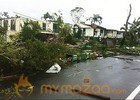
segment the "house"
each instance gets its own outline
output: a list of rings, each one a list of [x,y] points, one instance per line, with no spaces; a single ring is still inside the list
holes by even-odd
[[[93,36],[97,38],[104,38],[104,37],[106,34],[106,28],[103,27],[95,24],[91,24],[90,26],[94,29],[93,33],[94,35]]]
[[[103,38],[106,33],[106,28],[99,26],[95,24],[89,25],[90,24],[80,23],[79,24],[75,24],[73,28],[73,33],[77,32],[75,33],[77,33],[80,28],[81,32],[81,35],[85,37],[93,37],[98,38],[100,38],[98,37]]]
[[[103,43],[109,45],[107,46],[112,46],[116,44],[118,39],[123,38],[124,31],[123,33],[123,31],[119,31],[114,29],[108,29],[101,26],[95,24],[91,24],[79,23],[80,24],[75,24],[73,28],[73,33],[77,33],[79,29],[80,31],[82,36],[84,36],[84,37],[89,39],[90,38],[94,37],[95,38],[99,41],[101,41]]]
[[[118,31],[117,36],[118,40],[120,38],[123,38],[124,31]]]
[[[107,30],[107,34],[104,36],[107,38],[117,38],[118,31],[113,29],[107,29],[106,32]]]
[[[76,32],[78,32],[79,28],[81,31],[81,35],[85,37],[89,37],[102,38],[123,38],[123,32],[121,31],[116,30],[112,29],[108,29],[101,26],[95,24],[91,24],[90,26],[90,24],[80,23],[79,24],[75,24],[73,28],[73,33]]]
[[[41,29],[41,34],[53,35],[53,34],[57,33],[57,27],[58,27],[57,23],[52,22],[48,20],[47,21],[43,20],[38,20],[33,18],[21,16],[15,16],[17,17],[3,18],[0,20],[0,24],[2,27],[6,27],[7,28],[6,39],[7,42],[11,42],[12,41],[10,37],[14,36],[15,35],[20,32],[23,26],[24,26],[24,22],[28,20],[37,21],[40,26],[42,30]]]
[[[93,35],[93,28],[85,24],[81,23],[77,24],[76,23],[73,27],[73,33],[76,33],[80,30],[82,36],[87,37],[93,37],[94,33]]]

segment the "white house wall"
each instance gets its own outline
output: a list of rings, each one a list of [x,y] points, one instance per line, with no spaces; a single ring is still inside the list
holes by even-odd
[[[88,37],[93,37],[93,29],[86,29],[85,32],[85,36]]]
[[[100,37],[101,36],[100,29],[94,29],[97,31],[94,33],[94,37]]]
[[[101,32],[101,37],[103,38],[105,34],[105,33],[104,29],[102,34]]]
[[[117,38],[123,38],[123,33],[119,33],[121,34],[117,34]]]
[[[108,31],[107,36],[107,37],[112,38],[117,38],[117,31]]]
[[[98,28],[98,30],[97,28],[95,34],[94,32],[94,37],[104,37],[104,29],[102,34],[101,32],[101,29]]]

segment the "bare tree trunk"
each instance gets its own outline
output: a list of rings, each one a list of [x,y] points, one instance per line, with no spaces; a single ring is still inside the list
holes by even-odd
[[[128,28],[129,20],[131,15],[132,7],[130,3],[129,7],[130,6],[129,14],[128,15],[125,26],[125,33],[123,34],[123,38],[121,42],[120,47],[122,47],[123,46],[125,42],[126,36],[128,33]]]

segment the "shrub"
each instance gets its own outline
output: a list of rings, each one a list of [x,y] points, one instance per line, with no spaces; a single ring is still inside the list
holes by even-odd
[[[76,44],[76,40],[72,35],[68,35],[64,38],[64,42],[67,43],[74,45]]]

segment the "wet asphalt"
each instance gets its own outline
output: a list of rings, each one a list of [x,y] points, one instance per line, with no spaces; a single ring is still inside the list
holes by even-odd
[[[127,56],[123,55],[121,56],[109,57],[101,59],[93,60],[89,60],[71,65],[71,66],[61,70],[58,74],[45,74],[45,78],[38,80],[34,81],[33,83],[34,87],[34,91],[32,95],[28,98],[33,99],[62,99],[60,100],[65,99],[80,100],[84,99],[93,100],[105,100],[102,98],[100,98],[100,96],[107,97],[108,97],[112,100],[119,99],[125,100],[134,90],[134,89],[140,85],[140,56]],[[84,91],[84,94],[80,94],[71,92],[71,88],[67,89],[62,89],[63,85],[64,87],[66,85],[70,85],[73,89],[77,89],[83,91]],[[41,95],[41,86],[44,85],[48,85],[52,87],[54,86],[54,88],[48,89],[47,89],[45,94],[44,91]],[[99,97],[89,95],[85,95],[85,92],[88,93],[86,92],[93,94],[100,95]],[[140,93],[138,93],[136,97],[133,99],[140,99]],[[57,89],[58,91],[57,92],[52,89]],[[87,90],[84,89],[88,88],[87,89]]]

